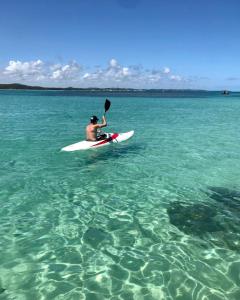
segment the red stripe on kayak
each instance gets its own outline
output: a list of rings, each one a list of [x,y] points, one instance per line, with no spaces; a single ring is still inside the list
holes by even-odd
[[[118,133],[115,133],[113,134],[108,138],[99,142],[99,143],[92,145],[92,147],[94,147],[105,144],[112,141],[112,140],[116,139],[119,135]]]

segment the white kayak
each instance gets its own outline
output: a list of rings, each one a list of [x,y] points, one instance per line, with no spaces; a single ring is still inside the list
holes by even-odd
[[[69,152],[73,151],[82,150],[92,149],[100,147],[106,146],[113,143],[119,143],[127,140],[133,136],[134,132],[133,130],[125,133],[106,133],[107,137],[104,139],[97,141],[82,141],[65,147],[60,150]]]

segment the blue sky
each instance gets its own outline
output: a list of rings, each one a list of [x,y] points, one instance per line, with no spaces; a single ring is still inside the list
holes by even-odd
[[[240,90],[240,1],[234,0],[198,0],[100,0],[70,0],[66,1],[46,0],[37,1],[29,0],[14,0],[1,2],[0,19],[0,82],[17,82],[55,86],[102,86],[148,88],[192,88]]]

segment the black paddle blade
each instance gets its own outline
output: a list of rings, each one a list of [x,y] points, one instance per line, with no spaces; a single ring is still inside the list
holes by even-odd
[[[107,99],[106,98],[105,105],[105,113],[108,111],[111,105],[111,102]]]

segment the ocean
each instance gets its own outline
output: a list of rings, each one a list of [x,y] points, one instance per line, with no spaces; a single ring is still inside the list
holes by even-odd
[[[94,300],[98,299],[125,300],[175,299],[188,300],[240,299],[240,94],[233,93],[226,97],[218,93],[185,93],[158,96],[110,95],[112,104],[107,116],[108,126],[106,131],[117,132],[135,131],[133,138],[123,143],[88,151],[79,151],[71,153],[61,152],[60,148],[84,139],[86,125],[91,115],[101,116],[105,99],[104,95],[86,95],[75,91],[0,91],[0,284],[0,299],[28,300],[51,299],[77,300],[81,299]]]

